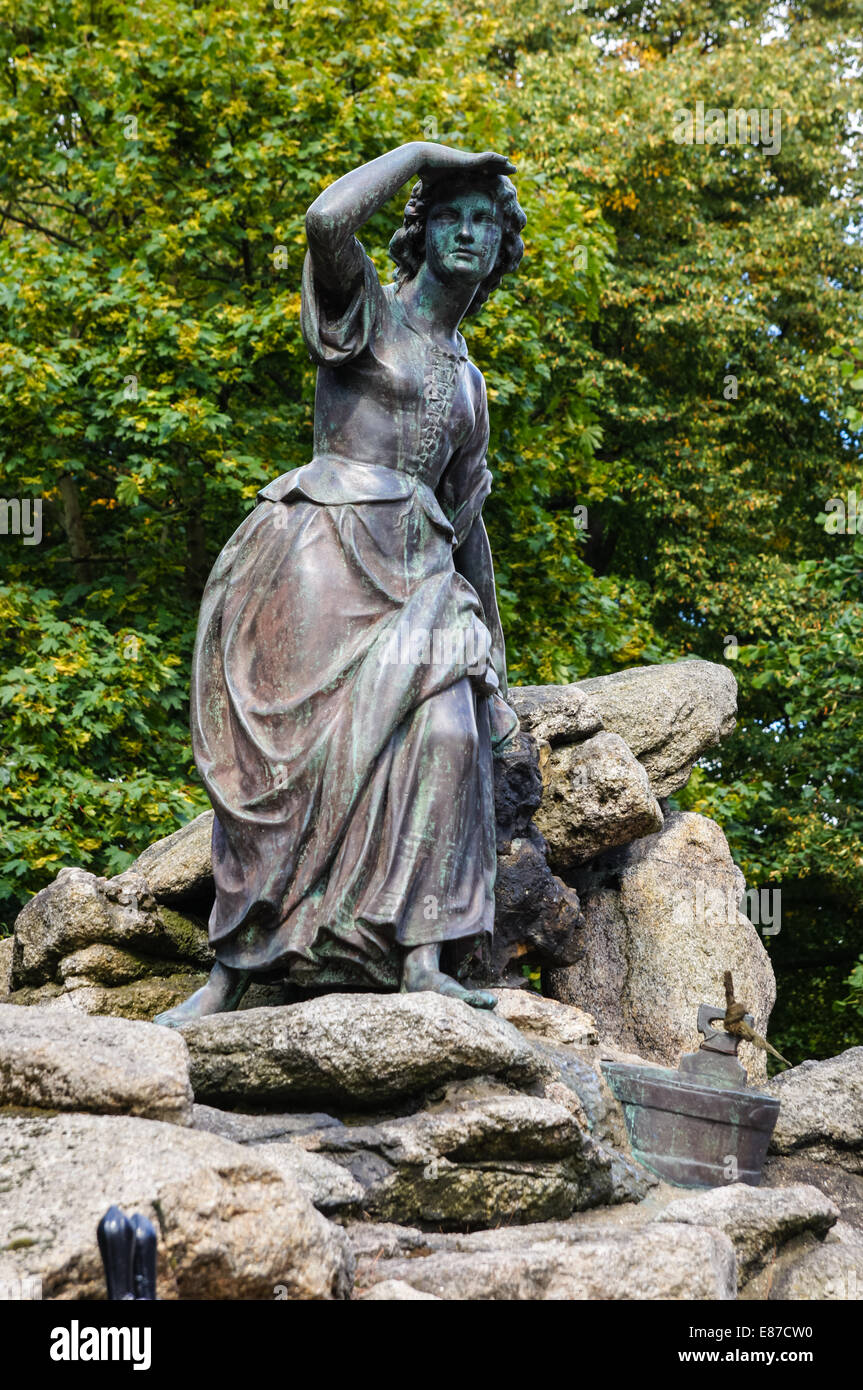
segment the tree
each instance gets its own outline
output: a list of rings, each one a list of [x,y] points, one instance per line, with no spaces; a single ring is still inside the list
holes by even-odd
[[[37,548],[7,536],[2,553],[11,619],[0,635],[8,718],[3,743],[8,788],[0,812],[9,852],[5,883],[7,918],[66,861],[112,871],[205,803],[188,756],[184,694],[200,593],[211,564],[267,480],[310,458],[314,374],[300,337],[298,315],[304,209],[331,178],[400,141],[435,136],[476,148],[509,144],[508,106],[486,59],[492,32],[484,15],[457,17],[439,0],[399,8],[377,3],[323,9],[311,3],[251,10],[225,3],[121,5],[109,0],[0,0],[3,58],[0,297],[5,310],[0,362],[0,471],[6,496],[42,503],[44,538]],[[540,433],[561,399],[560,363],[574,380],[566,338],[594,312],[609,245],[604,225],[578,196],[546,191],[530,184],[531,252],[523,278],[500,293],[472,339],[494,399],[499,497],[493,519],[514,672],[562,675],[628,657],[651,636],[634,599],[612,579],[597,581],[583,559],[577,527],[543,507],[549,489],[568,482],[591,452],[590,413],[574,389],[555,431]],[[386,245],[403,206],[396,200],[367,227],[366,244],[386,276]],[[571,602],[583,612],[577,652],[555,641],[556,615]],[[589,271],[572,281],[558,249],[577,242],[591,253]],[[60,670],[68,646],[76,670]]]
[[[552,184],[593,201],[613,230],[617,257],[594,320],[584,379],[602,438],[585,477],[593,496],[586,557],[596,573],[648,597],[642,611],[668,649],[732,663],[740,684],[740,725],[676,800],[720,820],[751,886],[783,889],[783,931],[768,943],[780,976],[777,1034],[783,1052],[831,1051],[848,1044],[850,1018],[831,1009],[863,941],[858,813],[860,786],[852,770],[859,593],[848,540],[829,531],[823,513],[861,485],[859,396],[861,299],[858,38],[847,5],[792,4],[778,13],[766,4],[687,4],[559,8],[550,4],[514,7],[499,21],[498,62],[518,77],[516,106],[529,134],[529,157]],[[757,111],[757,144],[737,139],[739,108]],[[559,497],[562,510],[583,498],[582,488]]]

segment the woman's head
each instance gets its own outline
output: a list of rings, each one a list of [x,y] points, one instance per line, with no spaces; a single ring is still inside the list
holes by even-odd
[[[505,274],[516,269],[525,251],[520,233],[526,224],[526,217],[518,202],[515,186],[506,175],[472,176],[462,178],[446,175],[434,180],[422,179],[415,184],[405,209],[403,225],[390,241],[389,253],[396,264],[396,280],[399,287],[414,276],[428,256],[434,270],[441,264],[457,274],[459,229],[467,224],[472,228],[473,248],[479,260],[488,259],[488,248],[497,246],[496,256],[477,288],[466,314],[476,313]],[[463,271],[469,273],[469,256],[464,256]]]

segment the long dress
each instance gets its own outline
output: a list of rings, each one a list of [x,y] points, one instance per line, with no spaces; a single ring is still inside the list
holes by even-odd
[[[310,252],[304,265],[301,320],[307,348],[318,366],[313,459],[262,488],[257,505],[223,549],[204,590],[193,663],[191,723],[194,758],[215,810],[212,859],[217,894],[208,929],[218,961],[253,972],[279,971],[304,982],[335,961],[371,984],[385,979],[396,943],[402,947],[480,936],[493,930],[495,866],[492,746],[510,737],[518,720],[502,699],[479,690],[475,675],[487,666],[490,636],[478,594],[454,566],[453,553],[469,534],[492,484],[485,460],[488,426],[485,384],[459,336],[457,354],[446,353],[413,322],[393,285],[382,287],[372,262],[354,240],[353,296],[345,312],[333,315],[317,284]]]

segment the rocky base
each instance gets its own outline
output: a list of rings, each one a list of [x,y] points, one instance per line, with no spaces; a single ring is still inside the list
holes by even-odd
[[[203,1019],[174,1034],[147,1021],[203,984],[212,961],[205,925],[213,898],[210,812],[147,850],[128,871],[109,881],[70,867],[26,906],[0,954],[0,1288],[71,1300],[104,1296],[95,1225],[112,1203],[149,1215],[159,1233],[159,1298],[254,1299],[855,1299],[863,1292],[863,1047],[824,1062],[805,1062],[767,1084],[782,1104],[762,1185],[687,1192],[662,1184],[631,1158],[623,1113],[602,1076],[603,1060],[671,1065],[699,1044],[694,1023],[699,1002],[721,1004],[726,968],[765,1034],[774,996],[773,972],[756,931],[736,907],[744,885],[719,827],[700,816],[672,814],[664,798],[685,783],[695,759],[734,726],[735,686],[728,669],[696,661],[630,671],[573,686],[513,689],[522,730],[496,765],[498,864],[496,937],[492,948],[448,962],[467,979],[497,983],[494,1014],[434,994],[379,993],[397,985],[397,962],[386,962],[378,980],[349,980],[337,969],[308,981],[258,980],[236,1014]],[[741,1046],[751,1081],[764,1082],[764,1057]],[[523,973],[540,971],[548,998],[525,986]]]
[[[863,1048],[788,1072],[781,1084],[797,1094],[762,1186],[683,1192],[656,1181],[629,1154],[622,1112],[602,1079],[601,1062],[627,1056],[598,1040],[594,1019],[577,1009],[526,990],[499,990],[494,1015],[435,995],[339,995],[201,1020],[174,1034],[147,1023],[85,1016],[73,1009],[27,1010],[0,1005],[0,1165],[5,1193],[0,1220],[0,1287],[24,1289],[38,1278],[45,1298],[75,1299],[103,1296],[95,1228],[113,1203],[150,1215],[159,1235],[160,1298],[694,1299],[852,1297],[863,1284]]]

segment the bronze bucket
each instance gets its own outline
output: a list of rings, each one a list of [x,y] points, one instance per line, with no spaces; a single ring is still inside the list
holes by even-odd
[[[602,1069],[614,1096],[621,1102],[633,1156],[655,1175],[672,1184],[687,1188],[709,1188],[737,1182],[758,1186],[769,1143],[778,1116],[780,1100],[746,1086],[746,1072],[736,1058],[737,1039],[711,1028],[707,1017],[717,1018],[723,1011],[701,1005],[697,1026],[706,1035],[700,1051],[682,1057],[679,1069],[603,1062]]]

